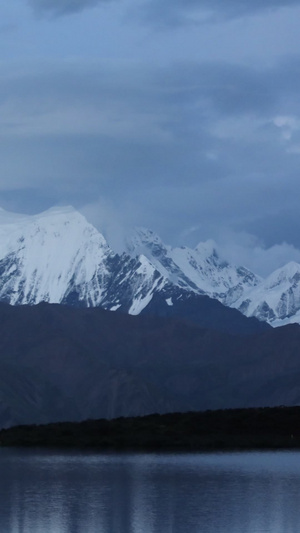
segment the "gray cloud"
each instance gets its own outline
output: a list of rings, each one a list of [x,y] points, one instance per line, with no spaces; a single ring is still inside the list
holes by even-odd
[[[300,146],[300,80],[296,75],[300,67],[300,59],[295,58],[271,68],[263,69],[221,64],[179,64],[167,68],[101,63],[63,63],[59,66],[39,65],[30,69],[25,67],[2,74],[0,82],[0,192],[4,207],[20,210],[19,198],[32,207],[38,203],[46,208],[55,202],[71,203],[78,207],[92,203],[95,221],[98,205],[100,230],[103,223],[103,212],[110,216],[114,208],[128,225],[140,224],[152,227],[167,241],[178,244],[177,236],[185,232],[187,244],[194,245],[200,240],[210,237],[221,241],[224,228],[236,235],[245,232],[256,234],[268,248],[281,241],[300,248],[299,230],[296,223],[300,193],[299,170]]]
[[[276,244],[271,246],[267,246],[253,234],[242,232],[234,232],[230,233],[225,231],[217,243],[218,250],[226,259],[234,264],[240,264],[245,265],[251,270],[262,276],[266,276],[272,272],[277,268],[284,266],[287,262],[292,261],[300,262],[300,250],[292,245],[280,240],[281,244]]]
[[[55,16],[59,16],[73,13],[82,11],[85,9],[93,7],[99,4],[107,3],[113,0],[28,0],[29,3],[38,14],[49,14]]]
[[[132,13],[139,12],[142,17],[152,21],[158,25],[175,25],[196,24],[207,22],[232,19],[278,9],[290,7],[299,6],[300,0],[228,0],[225,2],[221,0],[163,0],[147,0],[143,4],[128,2],[128,8]],[[82,11],[100,4],[113,2],[115,0],[27,0],[32,8],[39,14],[48,14],[54,16],[60,16]]]
[[[299,6],[299,0],[207,0],[163,0],[149,0],[145,6],[140,6],[140,13],[153,22],[158,25],[169,25],[173,26],[189,24],[196,24],[214,21],[233,19],[241,17],[289,7]]]
[[[105,230],[117,246],[121,246],[124,228],[140,224],[155,229],[168,243],[196,245],[198,241],[213,238],[231,258],[244,257],[249,266],[258,265],[261,271],[270,269],[291,258],[298,260],[300,245],[298,226],[300,187],[299,173],[300,157],[300,57],[286,57],[298,50],[299,34],[297,24],[300,0],[108,0],[20,0],[17,11],[12,2],[3,4],[1,36],[3,43],[0,83],[0,205],[11,210],[33,212],[47,208],[54,204],[71,204],[86,211],[100,230]]]

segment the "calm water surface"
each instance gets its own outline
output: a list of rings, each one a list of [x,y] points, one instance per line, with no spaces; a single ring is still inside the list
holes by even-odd
[[[197,533],[300,533],[300,453],[253,453],[168,455],[150,454],[92,454],[0,449],[0,533]]]

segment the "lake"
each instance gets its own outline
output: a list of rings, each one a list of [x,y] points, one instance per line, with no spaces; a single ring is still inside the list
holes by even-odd
[[[299,533],[300,527],[300,452],[189,454],[105,454],[70,452],[56,452],[2,448],[0,452],[0,532],[6,533],[197,533]]]

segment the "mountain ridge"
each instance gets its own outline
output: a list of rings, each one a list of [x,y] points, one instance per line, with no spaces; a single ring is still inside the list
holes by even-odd
[[[244,337],[204,328],[176,318],[143,315],[133,316],[125,313],[111,312],[98,307],[73,307],[42,302],[36,305],[11,306],[0,302],[0,428],[23,423],[36,424],[67,420],[82,420],[90,418],[112,418],[122,416],[137,416],[153,413],[182,412],[198,410],[280,405],[298,405],[300,401],[299,377],[300,373],[299,358],[300,326],[295,324],[277,328],[272,328]]]
[[[144,228],[138,229],[127,239],[126,250],[121,254],[114,251],[101,233],[71,206],[52,208],[37,215],[21,215],[0,210],[0,300],[15,305],[36,304],[42,301],[83,306],[101,306],[107,309],[139,314],[149,305],[155,295],[161,294],[165,295],[165,303],[172,301],[172,297],[178,298],[178,290],[185,300],[188,293],[199,296],[205,295],[217,300],[229,308],[234,308],[246,315],[276,326],[295,321],[300,323],[300,265],[292,262],[264,280],[244,267],[231,265],[220,256],[213,242],[199,243],[195,249],[165,245],[157,234]],[[273,287],[269,287],[273,276]]]

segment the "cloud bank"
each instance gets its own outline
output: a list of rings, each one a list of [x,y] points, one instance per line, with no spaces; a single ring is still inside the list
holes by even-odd
[[[146,0],[141,3],[137,1],[129,0],[124,0],[124,8],[132,13],[139,12],[143,19],[158,25],[176,26],[209,22],[214,22],[222,20],[230,20],[246,16],[251,16],[283,8],[296,7],[300,5],[300,0],[227,0],[226,1],[219,0]],[[51,15],[57,17],[82,11],[101,4],[107,4],[117,0],[28,0],[30,6],[40,15]]]
[[[92,216],[97,220],[96,211],[108,212],[112,218],[127,221],[129,226],[138,225],[148,226],[158,232],[167,243],[193,245],[210,237],[222,243],[221,230],[226,229],[236,235],[242,232],[254,235],[263,243],[262,249],[272,249],[273,257],[279,260],[280,252],[274,246],[285,242],[283,251],[286,256],[300,245],[298,226],[300,187],[299,172],[300,140],[300,79],[297,74],[300,68],[300,57],[266,68],[248,67],[223,63],[202,64],[181,62],[165,68],[123,62],[121,66],[106,61],[45,63],[40,65],[3,70],[0,82],[1,141],[0,146],[0,188],[3,207],[16,209],[20,196],[33,206],[50,207],[44,203],[72,203],[76,208],[95,203]],[[261,263],[266,254],[257,254],[257,263]],[[112,221],[110,233],[116,233],[116,224]],[[178,240],[179,233],[185,234],[185,242]],[[99,230],[104,218],[99,216]]]
[[[201,0],[148,0],[144,6],[140,6],[140,13],[150,21],[162,26],[177,26],[189,24],[199,24],[209,22],[214,22],[224,20],[231,20],[246,16],[252,16],[279,9],[300,6],[299,0]]]
[[[57,17],[82,11],[89,8],[93,7],[99,4],[104,4],[110,2],[114,0],[28,0],[30,5],[36,13],[41,15],[46,14]]]

